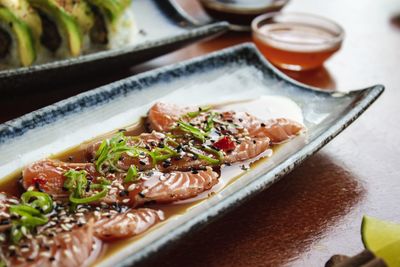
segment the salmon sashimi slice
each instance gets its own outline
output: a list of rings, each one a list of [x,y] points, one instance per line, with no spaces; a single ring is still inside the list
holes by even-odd
[[[95,222],[95,226],[94,235],[100,239],[106,241],[132,237],[141,233],[145,231],[156,224],[160,221],[164,220],[164,216],[163,212],[159,210],[155,210],[147,208],[129,210],[125,212],[121,213],[115,215],[110,218],[103,218]]]
[[[16,266],[45,267],[49,266],[74,267],[87,266],[89,258],[92,258],[93,254],[99,252],[99,248],[95,248],[95,246],[102,246],[94,241],[94,235],[93,220],[82,227],[77,227],[70,231],[60,233],[54,237],[49,237],[42,235],[38,235],[30,239],[26,239],[18,245],[3,245],[1,253],[3,261],[9,266]]]
[[[219,174],[208,167],[204,170],[188,172],[181,172],[177,171],[168,173],[164,173],[157,171],[140,172],[136,181],[127,183],[123,181],[127,173],[110,173],[103,177],[109,181],[107,196],[97,201],[88,204],[92,205],[98,205],[102,202],[109,203],[118,203],[129,206],[137,206],[152,201],[162,203],[172,202],[177,200],[181,200],[193,197],[200,193],[209,189],[218,182]],[[88,177],[94,183],[103,176],[98,173],[92,163],[76,164],[78,163],[66,163],[56,160],[47,159],[33,164],[27,167],[28,171],[24,170],[23,183],[25,188],[30,188],[35,177],[41,177],[41,183],[37,189],[41,190],[51,195],[57,199],[64,199],[68,197],[69,193],[65,191],[64,184],[66,178],[64,175],[68,170],[73,169],[86,170]]]
[[[266,151],[270,146],[270,140],[268,137],[264,138],[254,138],[253,140],[249,140],[243,141],[239,144],[237,144],[233,151],[229,153],[225,156],[225,163],[231,163],[248,160],[249,159],[254,158],[260,155]]]
[[[175,201],[188,199],[196,196],[203,192],[208,190],[218,183],[219,174],[214,171],[210,167],[206,167],[206,170],[202,170],[189,172],[173,172],[169,173],[153,172],[151,176],[142,184],[140,193],[133,196],[137,204],[149,202],[164,203],[170,203]]]
[[[208,150],[200,149],[205,146],[200,144],[195,147],[189,148],[188,144],[194,140],[179,139],[180,145],[176,145],[166,144],[167,135],[153,131],[152,133],[146,133],[133,137],[122,137],[127,139],[126,143],[128,147],[134,147],[148,151],[168,146],[173,150],[174,154],[169,158],[155,163],[149,153],[145,153],[137,155],[133,155],[128,152],[122,154],[119,160],[115,164],[119,170],[126,171],[133,165],[140,171],[150,170],[154,168],[162,172],[181,171],[190,171],[194,169],[201,169],[212,164],[200,156],[207,156],[213,161],[217,160],[215,152],[220,153],[219,161],[213,166],[228,163],[247,160],[257,156],[269,148],[269,137],[259,138],[233,138],[224,136],[218,140],[213,140],[214,143],[210,142],[206,143]],[[97,142],[87,148],[88,161],[96,162],[96,154],[102,142]],[[193,155],[194,150],[199,155]],[[214,150],[214,153],[210,152],[210,149]]]
[[[218,114],[214,119],[216,127],[222,126],[222,132],[224,133],[228,132],[233,135],[247,134],[251,137],[266,137],[270,138],[272,143],[279,143],[287,140],[297,135],[306,128],[301,124],[289,119],[282,118],[267,120],[262,120],[245,112],[236,112],[232,111],[222,112],[218,112],[218,110],[203,113],[199,114],[200,120],[201,121],[207,120],[207,116],[214,112]],[[173,104],[157,103],[153,105],[148,114],[147,121],[150,129],[167,131],[171,131],[179,120],[181,120],[196,124],[199,120],[198,117],[191,118],[190,116],[185,116],[188,112],[192,112],[196,108],[182,108]]]
[[[260,138],[265,137],[269,137],[272,143],[280,143],[290,139],[299,134],[305,128],[301,124],[289,119],[283,118],[272,119],[263,121],[245,112],[232,112],[230,111],[221,113],[222,117],[224,121],[230,121],[234,124],[238,125],[244,129],[246,129],[250,137],[256,137]]]
[[[64,198],[68,196],[68,192],[64,188],[64,183],[66,178],[64,175],[64,173],[71,169],[78,170],[84,170],[93,178],[98,175],[96,171],[95,166],[91,163],[65,163],[58,160],[45,159],[34,163],[25,168],[22,173],[23,177],[22,182],[23,187],[27,190],[31,188],[46,192],[56,198]]]
[[[148,120],[147,120],[149,128],[156,131],[168,131],[175,122],[179,120],[181,116],[185,114],[197,110],[194,108],[186,107],[182,108],[176,105],[157,102],[150,109],[148,113]]]

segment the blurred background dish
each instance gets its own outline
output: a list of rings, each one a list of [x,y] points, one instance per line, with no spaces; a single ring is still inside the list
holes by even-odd
[[[266,13],[280,11],[290,0],[200,0],[201,3],[208,15],[217,20],[225,20],[231,23],[233,30],[250,30],[250,25],[253,19],[259,15]]]
[[[30,57],[22,67],[7,69],[2,68],[0,62],[0,92],[10,91],[52,84],[67,83],[71,81],[79,81],[84,77],[89,75],[104,76],[112,70],[121,70],[165,54],[202,39],[214,37],[228,30],[228,22],[215,22],[199,25],[193,23],[185,18],[173,7],[169,1],[159,0],[135,0],[128,11],[135,17],[135,27],[137,31],[133,36],[133,43],[122,41],[118,37],[109,49],[96,50],[81,54],[78,50],[73,50],[77,57],[61,57],[49,62],[33,62],[34,55]],[[0,37],[3,41],[5,33],[0,30]],[[2,53],[3,44],[0,40],[0,53]],[[111,36],[105,36],[111,40]]]
[[[319,16],[303,13],[268,13],[260,16],[253,20],[252,25],[253,40],[259,49],[269,61],[280,68],[296,71],[314,69],[321,66],[327,59],[340,49],[344,36],[344,31],[341,26],[330,20]]]

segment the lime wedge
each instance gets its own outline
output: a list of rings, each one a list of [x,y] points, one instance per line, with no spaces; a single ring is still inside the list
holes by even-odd
[[[391,222],[384,221],[368,216],[364,216],[362,222],[361,230],[362,238],[365,247],[374,253],[377,257],[381,258],[390,266],[400,266],[400,224],[396,224]]]
[[[383,259],[388,266],[391,267],[396,267],[400,266],[400,239],[382,248],[375,252],[374,252],[377,257]]]

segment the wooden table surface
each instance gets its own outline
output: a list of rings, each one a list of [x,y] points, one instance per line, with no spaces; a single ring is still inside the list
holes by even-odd
[[[341,51],[325,64],[325,68],[309,73],[290,73],[292,77],[309,84],[328,88],[353,89],[379,83],[386,85],[386,91],[376,103],[348,129],[319,152],[282,180],[251,200],[203,229],[188,236],[165,254],[157,257],[150,263],[154,266],[322,266],[332,254],[340,253],[352,255],[363,249],[360,233],[361,217],[366,214],[400,222],[400,29],[400,2],[396,0],[333,0],[329,1],[309,0],[292,0],[284,10],[314,13],[333,19],[343,26],[346,32],[346,38]],[[251,41],[249,34],[236,34],[230,33],[213,40],[194,45],[125,71],[111,74],[105,77],[91,77],[66,86],[61,84],[51,88],[32,88],[31,93],[8,95],[2,95],[0,99],[0,123],[78,93],[136,73],[197,56],[242,42]],[[188,0],[180,0],[182,4],[195,15],[199,15],[196,2]]]

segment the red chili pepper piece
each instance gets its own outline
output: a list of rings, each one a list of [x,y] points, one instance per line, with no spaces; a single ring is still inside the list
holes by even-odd
[[[232,141],[230,137],[226,136],[225,136],[213,144],[214,147],[224,151],[230,151],[234,149],[235,147],[236,146],[234,141]]]
[[[36,184],[36,183],[42,185],[47,183],[47,180],[43,178],[39,177],[36,177],[32,179],[33,183]]]

